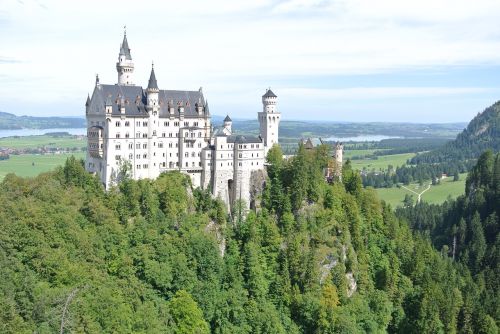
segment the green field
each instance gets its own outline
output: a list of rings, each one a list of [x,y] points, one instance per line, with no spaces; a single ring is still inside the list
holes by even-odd
[[[370,170],[374,169],[378,171],[379,169],[386,170],[388,165],[392,165],[395,169],[397,166],[401,166],[406,163],[407,160],[415,156],[415,153],[402,153],[404,154],[399,154],[380,156],[376,159],[370,159],[352,160],[352,165],[354,169],[363,170],[363,168]],[[371,151],[369,150],[357,150],[360,151]]]
[[[13,155],[7,160],[0,161],[0,180],[4,178],[9,173],[14,173],[19,176],[26,177],[32,177],[44,172],[52,170],[59,166],[64,164],[67,158],[73,155],[77,158],[84,158],[85,154],[86,153],[80,152],[72,154],[47,154],[43,155],[33,154]]]
[[[38,136],[10,137],[0,138],[0,147],[12,148],[13,149],[34,148],[41,147],[68,148],[75,148],[73,147],[81,148],[86,147],[86,140],[79,139],[75,136],[70,135],[62,136],[42,135]]]
[[[460,180],[453,183],[453,177],[448,177],[441,180],[440,184],[433,186],[421,196],[421,200],[424,201],[435,204],[443,203],[450,195],[454,199],[465,192],[465,181],[468,173],[460,174]],[[403,188],[394,187],[392,188],[380,188],[376,190],[380,198],[390,204],[394,208],[402,205],[404,198],[406,194],[413,195],[414,200],[417,201],[417,195]],[[427,182],[422,186],[416,183],[408,185],[408,188],[413,190],[418,193],[427,188],[428,182]]]

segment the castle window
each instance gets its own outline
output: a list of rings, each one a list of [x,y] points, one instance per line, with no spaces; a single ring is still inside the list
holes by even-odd
[[[125,125],[127,128],[130,124],[130,122],[128,121],[127,122],[126,120]]]
[[[148,124],[148,122],[143,122],[143,126],[147,126]]]
[[[192,152],[191,155],[193,157],[195,157],[195,152]]]
[[[188,167],[188,162],[187,163],[186,161],[185,166]]]
[[[195,162],[192,162],[192,167],[195,167]]]
[[[156,130],[153,130],[153,136],[156,136]]]
[[[175,137],[178,137],[178,133],[175,133]]]
[[[142,135],[143,138],[147,138],[147,133],[143,133],[143,137]]]
[[[129,160],[132,160],[133,159],[133,155],[131,152],[129,155]]]
[[[148,164],[143,164],[143,166],[146,170],[148,168]]]
[[[201,162],[199,162],[199,167],[201,167]]]
[[[178,143],[175,143],[175,148],[178,148]]]
[[[163,148],[163,143],[161,142],[159,142],[158,146],[159,148]]]
[[[140,134],[141,136],[140,132],[137,132],[136,135],[137,138],[140,138]]]
[[[136,149],[140,149],[140,143],[137,143],[136,145]]]
[[[120,133],[116,133],[116,138],[120,138]]]
[[[257,165],[260,163],[256,162],[256,166]]]
[[[129,138],[129,134],[128,131],[125,135],[125,138]]]
[[[239,153],[239,158],[242,158],[242,153]]]
[[[174,126],[179,126],[179,122],[174,122]]]
[[[189,122],[184,122],[184,126],[187,127],[189,126]]]
[[[141,167],[139,163],[137,166],[136,164],[136,169],[140,169]]]
[[[147,143],[144,143],[143,145],[143,149],[147,149]]]
[[[116,155],[115,157],[115,161],[116,159],[117,161],[121,159],[121,156],[120,155]]]
[[[162,133],[162,137],[166,137],[166,133]]]
[[[169,137],[172,137],[172,133],[169,133]]]
[[[136,121],[136,126],[140,127],[140,121]]]
[[[120,144],[116,144],[115,147],[116,150],[120,150],[121,149],[121,145]]]
[[[143,158],[146,159],[147,158],[147,154],[143,154]]]
[[[242,163],[240,161],[238,165],[241,167],[242,165]]]
[[[140,159],[141,155],[140,157],[140,154],[137,154],[136,157],[138,159]]]
[[[115,123],[116,127],[120,127],[120,121],[116,121]]]
[[[185,152],[185,156],[186,158],[189,157],[189,153],[187,152]]]
[[[198,148],[201,148],[201,143],[198,143]]]
[[[169,143],[169,148],[172,148],[172,143]]]

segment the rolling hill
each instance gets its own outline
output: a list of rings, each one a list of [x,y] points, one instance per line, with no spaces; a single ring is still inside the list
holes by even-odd
[[[449,142],[442,147],[432,151],[417,155],[411,161],[412,164],[428,163],[434,163],[465,161],[472,159],[477,159],[482,152],[489,149],[495,152],[500,151],[500,100],[477,115],[460,134],[458,134],[455,140]]]

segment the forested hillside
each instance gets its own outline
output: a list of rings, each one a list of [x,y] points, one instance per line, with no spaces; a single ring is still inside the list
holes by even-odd
[[[446,162],[465,161],[478,158],[480,154],[486,150],[490,149],[496,152],[500,152],[500,101],[499,101],[478,114],[468,125],[464,131],[458,135],[456,139],[450,142],[438,149],[418,155],[411,160],[411,164],[428,163],[437,163]]]
[[[64,128],[82,128],[86,127],[86,122],[84,118],[58,117],[44,117],[22,116],[17,116],[13,114],[4,112],[0,112],[0,129],[21,129],[25,128],[32,129]]]
[[[7,333],[288,333],[497,333],[498,303],[491,299],[488,305],[481,307],[485,282],[444,252],[437,252],[425,235],[412,233],[405,219],[399,219],[376,196],[375,192],[362,189],[360,176],[347,165],[343,169],[343,182],[330,185],[323,181],[322,169],[327,163],[328,152],[325,147],[311,153],[300,147],[296,157],[285,162],[276,146],[269,153],[269,178],[262,197],[260,210],[242,216],[239,209],[229,216],[220,202],[212,200],[208,193],[191,189],[189,178],[179,173],[162,174],[157,180],[124,180],[117,189],[105,193],[97,179],[86,173],[80,161],[69,159],[63,168],[28,180],[9,174],[0,185],[0,332]]]
[[[498,321],[500,314],[499,302],[500,298],[500,199],[500,154],[493,155],[491,151],[487,151],[480,156],[477,165],[470,171],[466,184],[465,195],[441,205],[431,205],[421,202],[415,206],[397,210],[397,215],[408,220],[412,228],[429,236],[437,249],[441,249],[444,255],[450,257],[458,263],[468,268],[477,286],[465,291],[464,299],[463,320],[462,326],[470,333],[475,332],[471,326],[472,319],[477,319],[485,324],[493,323],[493,318]]]

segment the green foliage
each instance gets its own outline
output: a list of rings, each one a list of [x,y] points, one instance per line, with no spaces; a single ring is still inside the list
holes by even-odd
[[[169,314],[171,318],[171,322],[170,324],[175,334],[198,334],[209,333],[209,327],[203,318],[202,312],[189,293],[183,290],[179,290],[171,300],[167,304]]]
[[[375,191],[361,189],[359,175],[347,166],[342,183],[326,184],[321,173],[325,160],[325,153],[303,150],[292,160],[280,160],[278,147],[267,158],[274,163],[263,196],[263,208],[257,212],[251,211],[234,224],[226,224],[225,204],[213,199],[206,191],[192,189],[188,177],[179,173],[162,174],[157,180],[122,180],[117,188],[105,192],[98,180],[84,171],[80,161],[70,158],[62,169],[30,179],[8,175],[0,185],[0,333],[51,333],[59,331],[63,307],[72,291],[78,291],[68,305],[65,332],[88,333],[307,333],[456,333],[461,332],[493,333],[498,330],[497,249],[498,215],[490,201],[497,200],[498,186],[482,175],[495,178],[497,157],[484,160],[487,167],[478,168],[469,182],[469,197],[461,207],[468,213],[448,227],[433,207],[425,207],[418,222],[407,224],[407,217],[398,218],[377,197]],[[447,244],[456,235],[456,262],[449,255],[450,247],[438,253],[429,242]],[[409,227],[429,230],[428,234],[412,233]],[[407,210],[419,210],[421,203]]]

